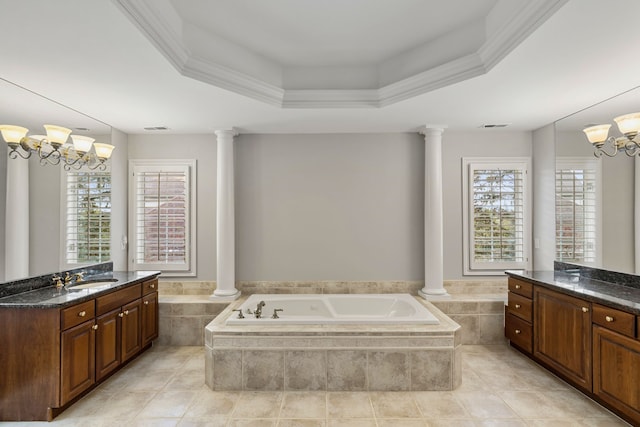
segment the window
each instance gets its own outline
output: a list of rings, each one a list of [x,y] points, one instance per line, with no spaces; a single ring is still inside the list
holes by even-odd
[[[170,275],[191,276],[196,275],[195,260],[195,203],[191,194],[195,186],[195,160],[182,160],[150,161],[132,160],[130,164],[130,187],[131,203],[130,240],[132,244],[132,270],[159,270]]]
[[[594,265],[600,257],[600,217],[599,213],[600,201],[599,183],[600,177],[600,160],[589,158],[557,158],[556,166],[556,259],[560,261],[581,263]]]
[[[528,267],[529,261],[531,228],[530,223],[528,177],[529,159],[515,158],[463,158],[463,197],[464,270],[465,274],[497,274],[506,269],[522,269]]]
[[[110,259],[111,192],[111,172],[97,172],[80,170],[63,173],[64,188],[66,188],[66,196],[62,205],[64,222],[62,230],[64,246],[63,255],[63,266],[67,268],[82,264],[102,262]]]

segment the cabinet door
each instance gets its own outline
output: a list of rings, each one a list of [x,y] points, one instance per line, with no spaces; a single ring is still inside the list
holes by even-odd
[[[142,307],[141,299],[138,299],[122,307],[121,326],[121,362],[124,362],[138,353],[141,348],[141,305]]]
[[[158,295],[156,291],[143,297],[142,302],[142,345],[143,347],[150,343],[154,339],[158,337]]]
[[[61,333],[61,356],[62,360],[61,369],[61,390],[62,404],[65,404],[95,383],[95,341],[94,322],[93,319]]]
[[[591,345],[591,329],[590,304],[586,301],[536,286],[534,293],[534,356],[578,386],[591,392],[592,384]]]
[[[97,328],[96,333],[96,377],[98,381],[107,375],[119,366],[121,361],[120,356],[120,330],[119,326],[120,320],[120,309],[116,309],[98,317],[96,321]]]
[[[593,334],[593,345],[594,377],[593,392],[603,400],[621,411],[634,420],[640,425],[640,342],[604,328],[594,325]]]

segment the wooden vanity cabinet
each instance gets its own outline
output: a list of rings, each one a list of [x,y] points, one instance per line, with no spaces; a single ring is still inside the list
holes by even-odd
[[[509,278],[508,285],[508,303],[505,309],[505,334],[512,344],[527,353],[531,353],[533,349],[533,328],[532,324],[533,294],[533,284],[513,278]]]
[[[150,346],[151,342],[158,334],[157,279],[122,288],[94,299],[63,308],[22,308],[0,307],[0,344],[0,364],[2,371],[0,378],[0,421],[50,421],[67,407],[123,364]]]
[[[159,317],[158,292],[154,290],[142,296],[142,315],[141,313],[142,321],[141,329],[142,331],[142,346],[145,346],[158,337],[159,331]],[[157,280],[155,280],[154,288],[149,289],[157,289]],[[143,285],[143,293],[144,291],[144,284]]]
[[[591,303],[568,295],[553,291],[543,287],[535,286],[534,291],[534,356],[576,385],[591,392],[592,384],[591,345]]]

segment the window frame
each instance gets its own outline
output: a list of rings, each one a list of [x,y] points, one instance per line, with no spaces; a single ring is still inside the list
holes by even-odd
[[[563,262],[574,262],[585,265],[595,267],[599,267],[602,261],[603,241],[602,204],[602,162],[600,158],[588,157],[578,157],[562,156],[556,158],[555,175],[555,187],[554,192],[557,199],[557,174],[559,170],[566,169],[586,169],[590,168],[595,170],[595,213],[596,217],[595,224],[595,262],[567,260]],[[555,235],[557,238],[557,224],[558,206],[556,202],[554,213],[554,223]],[[554,257],[558,260],[557,244],[556,240],[554,250]]]
[[[522,270],[531,268],[532,238],[532,195],[530,179],[531,159],[527,157],[462,157],[462,187],[463,209],[463,275],[503,275],[505,270]],[[479,169],[493,169],[517,169],[522,171],[522,204],[523,208],[522,239],[522,253],[523,261],[478,262],[474,262],[473,241],[473,200],[473,171]]]
[[[62,194],[60,206],[60,243],[61,247],[60,254],[60,265],[63,270],[76,268],[84,266],[109,261],[112,257],[111,228],[113,224],[113,207],[112,202],[113,180],[110,165],[106,165],[106,170],[102,171],[98,170],[92,170],[86,167],[83,167],[77,170],[74,169],[67,171],[61,168],[61,172],[60,177]],[[111,214],[109,218],[109,226],[110,236],[108,240],[109,256],[104,259],[81,262],[68,262],[67,253],[68,223],[68,186],[69,174],[76,174],[78,173],[103,174],[108,174],[110,183],[109,202],[111,206]]]
[[[138,159],[130,159],[128,175],[129,195],[129,250],[128,263],[130,271],[147,270],[161,271],[164,277],[193,277],[197,275],[196,261],[197,257],[197,242],[196,238],[197,218],[197,199],[196,195],[197,183],[197,163],[195,159],[158,159],[154,160]],[[183,170],[187,179],[186,188],[187,192],[186,202],[187,210],[186,217],[185,234],[187,241],[185,246],[186,260],[183,264],[151,263],[136,263],[138,246],[136,225],[137,201],[136,172],[141,170],[154,171],[168,171]]]

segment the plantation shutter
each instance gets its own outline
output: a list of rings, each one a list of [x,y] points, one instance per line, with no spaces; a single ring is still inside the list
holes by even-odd
[[[111,192],[111,174],[107,172],[68,171],[66,175],[65,222],[65,264],[70,265],[106,261],[110,259]]]
[[[526,164],[484,163],[469,163],[469,201],[468,205],[469,231],[469,268],[473,270],[501,270],[511,268],[525,268],[528,260],[527,250],[528,238],[526,234],[529,228],[526,223],[525,194]]]
[[[596,161],[583,161],[582,164],[574,162],[564,162],[558,159],[556,170],[556,259],[560,261],[588,263],[595,263],[597,259],[598,236],[597,193],[597,164],[592,164]]]
[[[155,166],[136,166],[133,171],[134,193],[134,227],[135,249],[134,261],[137,269],[155,269],[165,271],[190,271],[191,246],[190,237],[191,176],[189,165],[174,165],[168,164]]]

